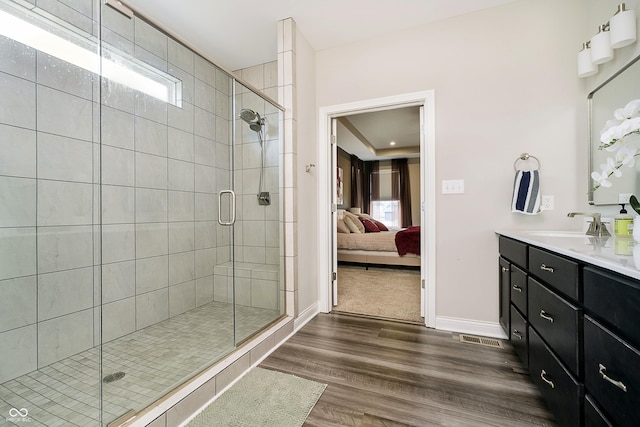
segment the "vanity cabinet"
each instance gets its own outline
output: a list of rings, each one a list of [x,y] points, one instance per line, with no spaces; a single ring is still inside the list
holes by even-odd
[[[587,256],[573,258],[565,251],[539,246],[535,242],[499,235],[500,264],[509,269],[508,276],[501,277],[500,307],[509,307],[510,324],[502,324],[514,348],[561,426],[640,426],[640,280],[603,267]]]

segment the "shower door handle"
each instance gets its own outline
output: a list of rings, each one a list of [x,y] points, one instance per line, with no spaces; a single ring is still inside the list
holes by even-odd
[[[236,193],[232,190],[223,190],[219,192],[218,209],[218,224],[225,226],[229,226],[234,224],[236,220]],[[222,221],[222,198],[223,194],[231,194],[231,217],[229,222]]]

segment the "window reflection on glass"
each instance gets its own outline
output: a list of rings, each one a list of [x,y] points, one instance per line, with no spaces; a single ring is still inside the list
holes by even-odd
[[[387,201],[371,201],[372,209],[371,216],[384,224],[389,228],[396,227],[400,227],[399,218],[400,220],[400,204],[398,200],[391,200]]]
[[[371,215],[382,222],[388,227],[400,227],[401,210],[401,206],[399,198],[399,174],[397,170],[392,170],[390,165],[386,165],[380,164],[380,170],[371,173]]]

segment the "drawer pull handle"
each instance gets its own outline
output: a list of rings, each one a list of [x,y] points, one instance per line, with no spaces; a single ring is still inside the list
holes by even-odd
[[[523,338],[522,334],[516,329],[513,330],[513,335],[517,337],[518,339],[522,340]]]
[[[543,263],[540,267],[541,270],[546,271],[552,273],[554,272],[554,268],[552,267],[548,267],[544,264]]]
[[[502,272],[505,273],[510,271],[509,268],[503,267],[502,268]]]
[[[545,370],[542,370],[540,376],[542,380],[546,383],[553,389],[555,389],[555,386],[553,382],[545,377],[547,374]]]
[[[554,321],[553,317],[552,317],[543,310],[541,310],[539,314],[541,318],[542,318],[550,322],[551,323],[555,322]]]
[[[519,286],[514,284],[512,287],[514,290],[520,292],[521,294],[523,290],[522,287]]]
[[[607,381],[620,389],[625,392],[627,392],[627,388],[625,384],[623,382],[615,380],[606,375],[605,370],[606,372],[606,368],[603,364],[599,364],[599,373],[601,376],[603,380]]]

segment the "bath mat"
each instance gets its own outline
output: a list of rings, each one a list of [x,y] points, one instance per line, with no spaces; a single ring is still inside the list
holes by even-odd
[[[212,426],[221,427],[287,427],[302,426],[310,412],[323,392],[327,385],[280,372],[259,368],[254,368],[220,396],[187,424],[188,427],[208,427]]]

